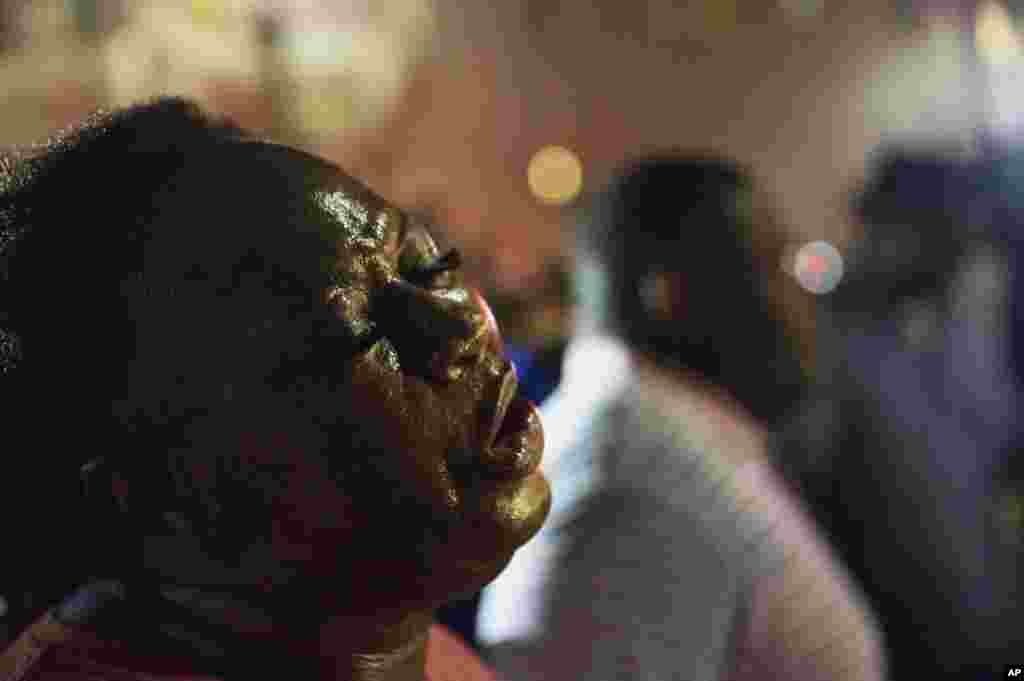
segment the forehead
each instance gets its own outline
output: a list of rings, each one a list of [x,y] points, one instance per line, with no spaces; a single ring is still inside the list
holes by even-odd
[[[376,249],[385,245],[401,218],[400,211],[353,178],[338,169],[324,177],[324,181],[315,185],[309,193],[309,200],[321,235],[328,241],[343,247],[353,248]]]
[[[235,157],[250,173],[245,175],[256,182],[238,182],[240,193],[251,201],[255,193],[257,199],[251,204],[259,211],[266,211],[264,219],[286,207],[291,214],[292,224],[299,217],[298,230],[302,232],[313,230],[325,241],[337,248],[358,250],[379,248],[384,245],[401,221],[402,213],[382,197],[326,159],[287,146],[264,142],[245,141],[236,146],[243,154]],[[286,199],[283,205],[272,205],[282,198]]]

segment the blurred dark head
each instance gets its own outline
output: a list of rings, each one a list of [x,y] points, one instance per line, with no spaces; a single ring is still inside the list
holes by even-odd
[[[828,302],[836,312],[876,315],[904,300],[944,296],[972,233],[984,228],[985,219],[974,212],[979,185],[975,167],[961,158],[941,151],[888,148],[879,152],[869,172],[864,186],[854,194],[851,204],[853,216],[863,225],[863,234],[847,253],[845,275]]]
[[[582,312],[660,363],[694,369],[710,382],[728,390],[755,416],[770,425],[788,411],[803,392],[804,378],[794,333],[782,303],[780,263],[756,245],[763,238],[759,231],[776,228],[745,169],[733,162],[713,157],[667,154],[628,164],[592,206],[593,211],[580,228],[580,268]]]

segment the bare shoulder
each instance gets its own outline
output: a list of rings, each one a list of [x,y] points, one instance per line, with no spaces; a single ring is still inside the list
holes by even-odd
[[[431,626],[427,649],[426,672],[428,681],[497,681],[497,678],[478,656],[444,626],[437,624]]]

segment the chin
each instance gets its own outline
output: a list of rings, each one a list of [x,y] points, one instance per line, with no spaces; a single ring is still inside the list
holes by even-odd
[[[467,555],[463,563],[468,566],[478,565],[506,564],[516,550],[528,541],[539,531],[547,517],[551,506],[551,493],[549,483],[539,469],[520,479],[487,484],[489,488],[480,491],[470,503],[464,505],[464,518],[461,530],[456,532],[460,546],[466,547]]]
[[[492,494],[487,496],[487,504],[493,508],[495,522],[504,540],[505,545],[513,550],[524,544],[540,530],[549,513],[552,500],[550,486],[544,475],[538,470],[521,479],[504,485]]]

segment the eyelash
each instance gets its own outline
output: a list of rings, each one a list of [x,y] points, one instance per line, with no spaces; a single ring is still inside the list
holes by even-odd
[[[454,248],[443,255],[437,257],[431,262],[424,264],[418,264],[405,276],[413,283],[425,286],[435,285],[437,277],[447,272],[458,269],[462,263],[461,254]]]

